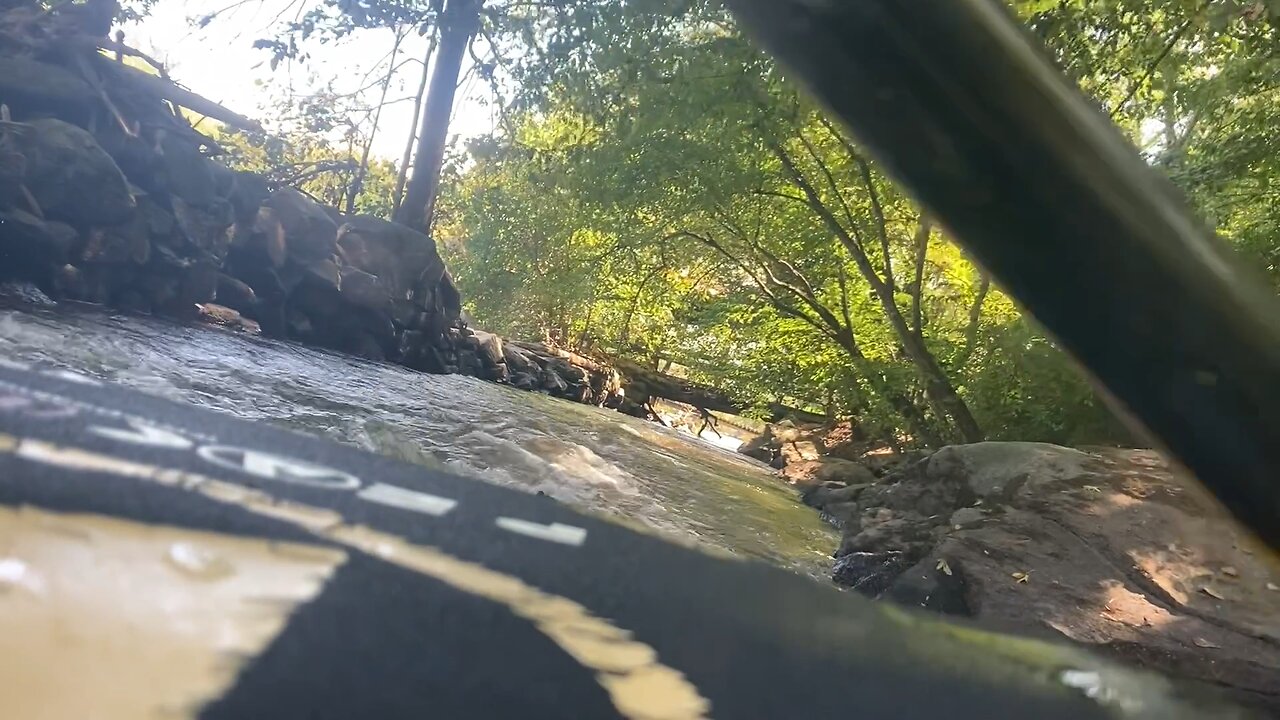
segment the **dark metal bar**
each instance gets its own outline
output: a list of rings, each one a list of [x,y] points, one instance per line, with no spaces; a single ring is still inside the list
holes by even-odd
[[[1258,279],[1240,268],[1228,248],[1191,216],[1171,184],[1147,166],[1113,126],[1066,79],[1000,5],[990,0],[727,0],[743,22],[831,108],[892,174],[902,181],[1039,321],[1235,513],[1273,547],[1280,546],[1280,302]]]

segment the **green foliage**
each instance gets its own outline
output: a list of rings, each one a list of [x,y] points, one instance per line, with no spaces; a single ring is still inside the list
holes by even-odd
[[[631,357],[717,385],[759,406],[778,401],[829,413],[857,415],[864,424],[906,440],[969,438],[964,419],[970,413],[988,437],[1078,443],[1130,440],[1076,367],[931,222],[774,64],[745,41],[724,8],[713,0],[488,0],[473,57],[504,115],[501,132],[472,141],[447,169],[436,231],[475,319],[492,330]],[[1012,0],[1012,10],[1047,47],[1063,69],[1124,130],[1150,163],[1166,171],[1198,210],[1254,264],[1280,284],[1280,140],[1280,40],[1275,3],[1222,0]],[[322,0],[268,44],[276,59],[304,57],[304,42],[329,42],[364,27],[427,27],[439,21],[439,3],[410,0]],[[283,177],[308,165],[351,157],[354,140],[328,98],[302,108],[300,126],[323,133],[332,140],[244,138],[232,144],[244,163]],[[390,167],[378,166],[360,201],[381,212]],[[341,174],[310,179],[309,191],[327,199],[340,192]]]
[[[228,154],[221,159],[234,169],[256,172],[263,175],[273,184],[295,186],[326,205],[342,208],[359,163],[358,148],[337,146],[312,132],[300,130],[278,135],[219,128],[210,134]],[[357,212],[387,218],[391,215],[396,169],[392,162],[373,158],[355,204]]]

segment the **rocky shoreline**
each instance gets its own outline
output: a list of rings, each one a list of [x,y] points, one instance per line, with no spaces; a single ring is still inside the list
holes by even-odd
[[[1256,543],[1187,472],[1150,450],[1099,448],[1080,450],[1039,443],[989,442],[899,456],[882,452],[865,453],[866,443],[850,443],[848,430],[804,432],[785,427],[743,447],[749,455],[781,459],[781,475],[796,486],[805,502],[842,530],[842,543],[834,554],[833,581],[865,595],[908,606],[975,619],[990,627],[1025,635],[1070,640],[1100,653],[1225,691],[1235,701],[1280,717],[1280,578],[1266,548]]]

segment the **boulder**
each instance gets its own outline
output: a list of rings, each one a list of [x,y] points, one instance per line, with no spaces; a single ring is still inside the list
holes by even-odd
[[[24,107],[39,110],[65,110],[69,108],[79,109],[88,106],[95,94],[92,88],[78,75],[61,67],[45,63],[20,55],[7,54],[0,57],[0,95],[10,104],[20,104]]]
[[[255,173],[244,171],[234,171],[233,180],[227,198],[231,204],[237,222],[252,225],[262,204],[270,194],[266,179]]]
[[[495,334],[481,331],[476,331],[474,336],[478,355],[488,367],[496,367],[501,364],[505,373],[506,368],[504,350],[504,344],[501,338]]]
[[[379,277],[354,267],[341,267],[340,272],[340,291],[344,299],[356,306],[363,307],[390,316],[392,309],[392,299],[387,287]]]
[[[431,238],[401,225],[365,215],[347,216],[337,232],[337,242],[350,266],[379,277],[391,298],[401,299],[408,298],[415,284],[421,283],[425,287],[433,289],[443,279],[445,267]]]
[[[219,273],[217,278],[215,299],[222,305],[233,309],[241,313],[250,312],[258,305],[258,299],[252,287],[237,279],[223,273]]]
[[[503,360],[514,373],[533,373],[540,372],[540,366],[535,363],[531,356],[520,349],[509,343],[502,343]]]
[[[65,264],[78,243],[78,234],[74,229],[63,223],[43,220],[23,210],[12,209],[0,213],[0,273],[28,276],[46,273],[49,269]]]
[[[987,517],[987,513],[981,509],[976,507],[964,507],[954,511],[949,518],[948,523],[952,529],[962,529],[976,526],[982,523]]]
[[[562,394],[568,390],[568,385],[562,377],[552,369],[549,368],[542,371],[542,388],[554,395],[558,395]]]
[[[218,184],[212,161],[203,155],[184,137],[171,133],[161,133],[159,137],[159,152],[155,153],[156,163],[159,169],[158,184],[151,190],[162,190],[190,205],[201,207],[210,205],[219,199]]]
[[[1020,442],[984,442],[946,447],[931,456],[928,462],[928,475],[936,482],[962,481],[976,497],[991,500],[1010,498],[1025,482],[1051,483],[1063,478],[1077,478],[1084,474],[1091,458],[1086,452],[1044,443]]]
[[[189,244],[200,251],[199,253],[212,258],[220,264],[227,254],[230,241],[230,237],[227,231],[232,222],[229,203],[218,201],[205,205],[196,205],[187,202],[178,197],[172,197],[171,202],[176,223]]]
[[[43,118],[26,123],[18,144],[19,150],[26,157],[25,184],[47,218],[65,221],[73,226],[114,225],[128,221],[137,206],[124,175],[111,157],[96,142],[90,133],[72,124],[53,118]]]
[[[294,188],[285,187],[275,191],[265,200],[265,207],[271,209],[282,230],[288,257],[296,260],[305,265],[315,262],[327,260],[334,254],[338,227],[321,205]]]

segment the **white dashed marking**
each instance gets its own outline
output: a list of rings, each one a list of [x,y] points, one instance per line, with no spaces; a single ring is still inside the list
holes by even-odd
[[[496,526],[507,531],[546,541],[573,546],[581,546],[585,541],[587,534],[586,529],[559,523],[553,523],[546,525],[509,517],[498,517],[495,521]]]
[[[230,446],[210,445],[199,447],[196,451],[198,456],[214,465],[246,473],[266,479],[313,487],[340,490],[354,490],[360,487],[360,480],[353,475],[331,468],[297,459],[273,455],[265,452]]]
[[[382,483],[377,483],[358,491],[357,496],[366,501],[422,513],[437,517],[445,515],[459,504],[456,500],[406,489]]]
[[[152,426],[134,419],[126,419],[126,423],[132,427],[132,431],[123,429],[100,426],[92,426],[88,428],[89,432],[113,440],[139,445],[186,450],[192,448],[194,444],[191,440],[182,435],[172,431]]]

